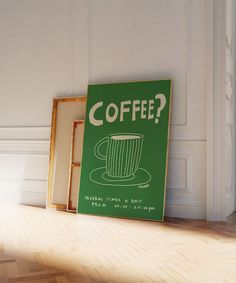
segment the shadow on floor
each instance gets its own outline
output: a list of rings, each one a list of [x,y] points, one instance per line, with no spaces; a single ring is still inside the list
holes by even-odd
[[[57,230],[56,234],[59,238],[58,243],[48,242],[46,247],[38,234],[40,230],[36,229],[32,230],[32,239],[30,244],[29,242],[30,249],[22,248],[20,243],[26,234],[25,230],[18,227],[14,234],[12,222],[8,227],[1,227],[3,231],[8,229],[11,233],[11,239],[2,239],[0,233],[0,283],[76,283],[132,283],[137,282],[141,283],[152,282],[172,282],[170,281],[159,281],[144,279],[135,281],[129,277],[129,273],[122,274],[123,268],[119,269],[113,262],[114,268],[109,262],[103,261],[104,265],[100,264],[90,251],[83,253],[79,246],[77,251],[72,251],[66,259],[60,249],[64,240],[66,248],[73,235],[69,234],[65,240],[63,234],[59,235]],[[16,209],[5,224],[6,225],[14,220],[16,224],[20,221],[27,224],[27,229],[31,222],[33,226],[37,220],[39,224],[49,218],[45,229],[51,229],[51,233],[58,229],[60,221],[64,221],[65,225],[75,223],[81,226],[81,233],[86,235],[81,239],[86,241],[86,236],[91,239],[91,235],[96,232],[100,238],[103,227],[115,223],[113,228],[120,229],[124,241],[131,231],[135,236],[136,231],[147,231],[145,241],[152,240],[156,246],[159,242],[158,234],[163,234],[160,238],[163,242],[164,252],[161,256],[165,255],[165,240],[170,234],[170,239],[166,243],[166,249],[170,249],[169,253],[176,248],[181,252],[187,243],[191,248],[192,240],[196,236],[200,236],[196,243],[206,243],[206,250],[210,241],[230,243],[235,241],[236,233],[236,212],[229,217],[227,222],[210,222],[199,220],[194,220],[174,218],[166,218],[164,222],[153,222],[137,220],[105,218],[106,217],[91,216],[69,215],[63,212],[56,212],[51,214],[44,209],[27,207]],[[104,234],[104,249],[100,253],[109,251],[114,252],[115,250],[106,244],[108,240]],[[159,261],[159,247],[155,256],[155,260]],[[143,248],[142,243],[137,243],[141,252]],[[147,264],[140,253],[139,255],[143,263]],[[127,230],[127,234],[122,234],[123,229]],[[95,225],[98,225],[98,230],[93,230]],[[56,223],[55,228],[52,228],[52,223]],[[152,238],[152,236],[156,236],[156,240]],[[37,243],[33,241],[37,238]],[[22,247],[26,244],[22,242]],[[188,238],[190,242],[186,243]],[[19,220],[15,219],[19,216]],[[169,244],[172,244],[171,249]]]

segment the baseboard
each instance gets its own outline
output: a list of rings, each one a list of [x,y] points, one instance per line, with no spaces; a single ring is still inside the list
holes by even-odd
[[[195,219],[206,219],[206,205],[196,204],[166,204],[165,215],[165,216],[174,217],[184,218]]]

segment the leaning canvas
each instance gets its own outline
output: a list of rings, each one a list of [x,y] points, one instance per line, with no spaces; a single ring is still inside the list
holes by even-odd
[[[51,208],[53,207],[59,209],[65,210],[67,205],[68,185],[70,166],[71,138],[71,132],[72,124],[73,120],[78,119],[84,119],[86,110],[86,96],[81,96],[79,97],[73,97],[57,98],[53,99],[52,123],[51,127],[50,150],[49,162],[48,185],[48,192],[47,207]]]
[[[168,142],[170,115],[171,89],[171,80],[159,80],[142,82],[112,84],[90,85],[88,91],[82,163],[78,212],[83,213],[109,216],[156,220],[163,220],[167,174]]]
[[[67,209],[65,209],[69,212],[76,212],[78,203],[79,186],[80,180],[81,165],[82,157],[83,140],[84,134],[84,120],[74,120],[72,124],[71,151],[70,149],[69,174],[68,188],[67,203]]]

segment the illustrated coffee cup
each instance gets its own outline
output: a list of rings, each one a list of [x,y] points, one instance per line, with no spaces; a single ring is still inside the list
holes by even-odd
[[[131,133],[133,134],[127,133],[129,134],[112,134],[107,137],[105,137],[96,144],[94,149],[94,153],[97,158],[106,161],[106,171],[108,176],[119,179],[126,178],[134,175],[134,173],[138,170],[141,157],[144,137],[142,134]],[[103,155],[100,150],[101,146],[107,142],[106,155]]]

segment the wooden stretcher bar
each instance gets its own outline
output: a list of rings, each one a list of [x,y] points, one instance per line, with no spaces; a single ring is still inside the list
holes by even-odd
[[[70,139],[71,129],[71,124],[73,120],[80,119],[85,119],[86,107],[86,96],[79,96],[81,97],[76,97],[54,98],[53,101],[52,119],[51,128],[50,147],[49,162],[48,183],[47,204],[47,208],[55,208],[61,210],[66,210],[67,206],[68,173],[69,171],[70,149],[71,143]]]
[[[76,212],[78,203],[79,185],[80,177],[80,170],[82,158],[83,139],[84,129],[84,120],[74,120],[72,124],[72,133],[71,144],[70,165],[69,176],[68,187],[67,204],[67,208],[66,210],[70,212]],[[74,177],[75,170],[77,170],[77,176]],[[72,193],[74,197],[73,201],[72,199]]]

